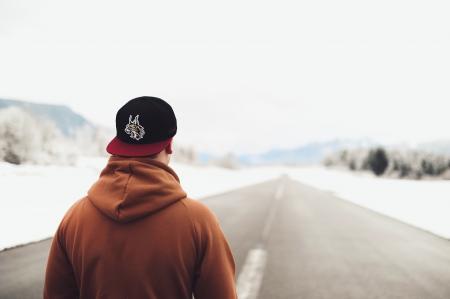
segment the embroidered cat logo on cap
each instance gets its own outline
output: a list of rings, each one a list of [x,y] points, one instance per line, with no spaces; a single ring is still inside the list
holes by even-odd
[[[132,119],[132,115],[130,115],[129,118],[129,122],[126,126],[125,131],[130,137],[131,138],[138,141],[138,140],[142,139],[145,134],[145,132],[144,127],[139,124],[139,115],[136,115],[133,121]]]

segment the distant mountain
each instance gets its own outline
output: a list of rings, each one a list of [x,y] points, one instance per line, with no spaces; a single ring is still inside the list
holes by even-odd
[[[242,164],[251,165],[283,164],[295,165],[316,164],[321,162],[327,155],[340,150],[345,149],[367,147],[378,145],[378,144],[370,140],[364,139],[358,139],[354,140],[348,139],[337,139],[329,141],[309,143],[299,147],[291,149],[275,149],[260,154],[244,155],[239,156],[239,160]]]
[[[206,164],[216,159],[218,159],[218,157],[212,154],[205,152],[199,152],[197,155],[197,159],[199,163],[204,164]]]
[[[450,139],[446,140],[441,140],[419,144],[417,147],[418,149],[438,154],[441,154],[450,155]]]
[[[35,103],[23,101],[6,99],[0,99],[0,109],[2,109],[15,106],[15,107],[19,107],[24,109],[39,117],[53,121],[63,134],[68,135],[72,134],[79,128],[85,126],[94,126],[89,121],[79,114],[75,112],[68,107],[63,105],[45,104]]]

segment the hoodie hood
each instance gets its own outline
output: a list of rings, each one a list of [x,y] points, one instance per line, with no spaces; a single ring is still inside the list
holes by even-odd
[[[186,194],[180,186],[178,176],[170,167],[163,163],[146,157],[129,157],[111,156],[106,167],[102,171],[98,180],[88,191],[88,198],[93,205],[104,214],[115,221],[122,222],[129,222],[141,218],[158,211],[186,197]]]

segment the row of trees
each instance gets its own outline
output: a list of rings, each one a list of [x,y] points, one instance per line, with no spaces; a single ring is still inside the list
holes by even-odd
[[[371,171],[378,176],[383,175],[404,178],[420,179],[424,177],[438,177],[450,179],[450,156],[438,155],[427,152],[407,150],[402,151],[398,150],[387,150],[379,146],[378,148],[366,149],[342,150],[327,157],[324,161],[325,166],[342,166],[355,171]]]
[[[62,163],[70,163],[73,159],[75,154],[61,133],[52,122],[37,118],[30,113],[18,107],[12,107],[0,110],[0,160],[15,164],[30,163],[49,164],[55,161]]]
[[[74,133],[69,136],[64,135],[52,121],[35,115],[31,112],[19,107],[10,107],[5,109],[0,109],[0,161],[4,161],[15,164],[74,164],[78,156],[103,156],[107,155],[105,149],[107,144],[114,134],[114,132],[104,128],[87,125],[78,129]],[[177,162],[189,164],[195,164],[200,163],[196,150],[192,147],[186,147],[175,142],[173,159]],[[213,159],[207,163],[222,167],[235,168],[237,161],[234,156],[230,155]]]
[[[37,116],[29,111],[19,107],[11,107],[4,109],[0,109],[0,161],[4,161],[15,164],[42,164],[46,165],[51,164],[74,164],[80,155],[91,156],[105,155],[105,149],[106,143],[111,134],[108,130],[101,128],[88,125],[80,128],[70,136],[64,135],[58,127],[51,121],[45,118]]]

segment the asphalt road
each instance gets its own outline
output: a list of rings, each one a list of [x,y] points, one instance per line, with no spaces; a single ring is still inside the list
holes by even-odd
[[[426,232],[344,201],[330,194],[310,187],[286,177],[203,199],[219,218],[233,250],[237,264],[237,276],[240,298],[259,298],[263,299],[292,298],[369,299],[373,298],[418,299],[450,299],[450,242]],[[44,271],[50,239],[11,250],[0,252],[0,298],[41,298]]]

